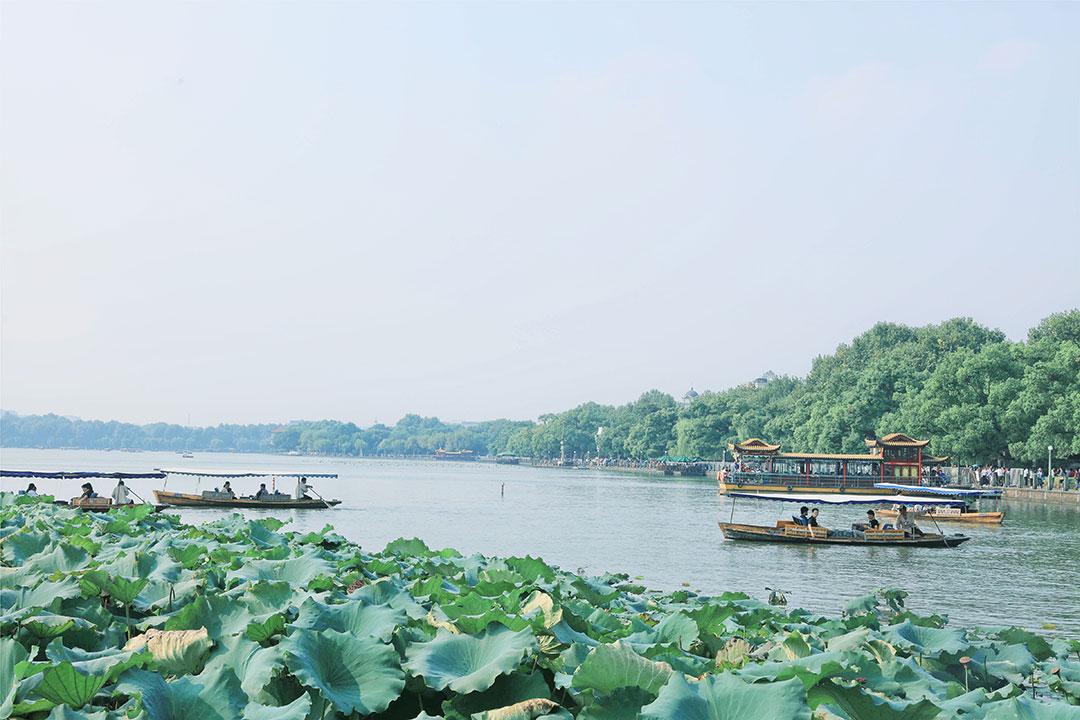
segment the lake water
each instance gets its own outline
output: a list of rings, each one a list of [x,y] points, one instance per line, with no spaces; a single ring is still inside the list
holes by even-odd
[[[2,449],[0,463],[5,469],[138,471],[156,468],[228,469],[247,468],[339,473],[339,478],[312,481],[320,495],[344,500],[335,510],[272,512],[299,530],[317,530],[330,522],[342,535],[374,551],[397,537],[419,537],[435,548],[448,547],[491,555],[535,555],[569,570],[625,572],[653,588],[669,590],[686,587],[710,594],[736,589],[764,599],[766,586],[786,588],[790,604],[826,614],[838,614],[847,600],[887,584],[909,591],[909,606],[918,611],[947,614],[954,623],[985,626],[1015,624],[1036,630],[1053,623],[1054,632],[1080,638],[1080,510],[1053,505],[1003,502],[1006,518],[1003,527],[944,526],[947,532],[964,532],[974,539],[957,549],[934,549],[788,546],[724,541],[716,524],[729,518],[730,500],[717,496],[715,479],[643,477],[617,473],[466,463],[199,453],[191,460],[172,453]],[[740,500],[734,511],[736,522],[771,523],[787,505]],[[863,509],[823,508],[822,525],[844,527],[863,516]],[[210,488],[221,481],[169,476],[167,489],[182,491]],[[36,481],[40,490],[65,498],[79,494],[76,481]],[[222,516],[222,510],[183,510],[182,519],[195,524]],[[129,486],[149,501],[162,480],[135,480]],[[244,495],[257,489],[257,479],[233,481],[234,488]],[[95,486],[101,495],[111,491],[111,481]],[[16,490],[25,485],[5,481],[3,490]],[[284,482],[283,490],[291,493],[294,483]],[[245,511],[255,518],[265,511]]]

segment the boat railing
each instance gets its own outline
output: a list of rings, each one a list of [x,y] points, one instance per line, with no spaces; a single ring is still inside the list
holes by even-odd
[[[762,472],[749,472],[737,471],[729,474],[725,479],[725,484],[730,485],[743,486],[774,485],[839,489],[844,488],[871,488],[881,479],[876,475],[872,476],[852,475],[845,476],[798,475]]]

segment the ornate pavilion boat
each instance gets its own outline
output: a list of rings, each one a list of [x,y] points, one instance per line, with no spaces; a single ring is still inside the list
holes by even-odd
[[[155,490],[153,495],[159,504],[171,507],[197,507],[243,509],[329,509],[340,504],[342,500],[304,497],[298,500],[291,495],[274,490],[258,498],[253,495],[241,496],[215,488],[197,493],[184,493]],[[338,478],[337,473],[321,473],[286,471],[232,470],[202,470],[184,468],[180,469],[161,469],[162,474],[192,476],[201,478],[270,478],[274,481],[279,478],[299,479],[304,478]],[[309,486],[308,491],[318,495]]]
[[[886,482],[906,482],[922,486],[925,468],[945,463],[949,458],[931,456],[925,452],[929,440],[918,440],[901,433],[893,433],[864,441],[869,451],[865,454],[780,452],[780,445],[772,445],[758,438],[728,445],[735,458],[733,470],[718,472],[719,492],[748,491],[763,493],[845,493],[882,494],[875,484]]]
[[[919,534],[909,535],[902,530],[889,527],[870,529],[856,523],[849,529],[833,529],[817,526],[806,526],[792,520],[780,519],[772,526],[720,522],[719,526],[725,539],[792,544],[949,548],[958,546],[971,538],[961,534],[927,533],[920,530]],[[856,505],[877,505],[902,504],[908,502],[909,498],[893,495],[872,496],[860,494],[844,495],[763,493],[728,491],[732,503],[731,514],[733,519],[735,500],[739,498],[785,502],[796,504]],[[945,500],[937,501],[951,506],[964,505],[964,500]]]

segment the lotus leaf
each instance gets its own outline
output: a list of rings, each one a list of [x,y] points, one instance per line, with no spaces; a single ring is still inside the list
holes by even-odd
[[[810,709],[806,703],[804,686],[796,680],[764,684],[747,684],[728,672],[717,675],[707,676],[698,681],[688,682],[683,674],[673,674],[655,701],[643,707],[641,713],[642,720],[744,720],[751,717],[757,720],[810,720]]]
[[[499,675],[513,671],[527,655],[537,650],[537,642],[529,630],[515,632],[495,623],[475,636],[455,634],[440,629],[433,641],[411,644],[407,649],[405,667],[411,674],[423,677],[430,687],[439,690],[448,688],[457,692],[474,692],[489,689]]]
[[[115,687],[118,692],[139,697],[148,717],[155,720],[234,720],[240,717],[247,700],[234,673],[230,670],[223,670],[211,675],[205,673],[197,677],[185,676],[166,682],[160,674],[139,670],[133,670],[124,674]]]
[[[474,720],[534,720],[538,718],[560,718],[566,720],[572,720],[572,716],[553,701],[546,699],[530,699],[508,706],[473,715]]]
[[[372,637],[356,637],[330,629],[319,631],[298,629],[279,644],[287,655],[286,666],[304,684],[318,690],[330,700],[339,712],[369,714],[383,711],[404,689],[404,677],[396,650]]]
[[[305,692],[290,704],[283,706],[268,706],[257,703],[249,703],[244,709],[242,717],[246,720],[306,720],[312,704],[309,696]]]
[[[573,687],[580,690],[593,690],[599,692],[608,692],[621,688],[636,687],[655,695],[667,683],[673,671],[668,663],[653,661],[638,655],[629,644],[622,641],[617,641],[613,644],[598,646],[591,651],[573,675]]]
[[[892,701],[867,692],[858,686],[851,687],[840,685],[833,681],[826,681],[815,686],[808,692],[808,699],[811,705],[816,707],[820,705],[835,706],[850,720],[932,720],[940,714],[940,708],[928,700],[923,699],[916,702]]]
[[[344,603],[332,605],[324,604],[310,598],[301,605],[298,619],[294,622],[294,627],[318,630],[329,628],[354,635],[375,637],[384,642],[389,640],[395,628],[406,623],[407,617],[403,610],[384,605],[374,605],[360,599],[352,599]]]
[[[1057,704],[1051,705],[1042,703],[1026,697],[1018,697],[991,705],[984,716],[984,720],[1080,720],[1080,707]]]
[[[65,661],[44,671],[41,681],[35,688],[35,692],[43,698],[56,704],[65,704],[77,709],[87,704],[105,684],[108,678],[105,674],[95,675],[85,674],[75,669],[71,662]]]
[[[236,636],[223,640],[206,661],[202,674],[212,676],[216,673],[231,670],[241,681],[241,687],[251,700],[257,699],[274,677],[283,671],[284,649],[280,646],[265,648],[243,637]]]

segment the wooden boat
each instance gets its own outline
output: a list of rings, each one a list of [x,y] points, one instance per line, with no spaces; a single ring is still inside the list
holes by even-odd
[[[805,527],[789,521],[779,520],[774,527],[729,523],[718,523],[723,534],[726,539],[784,543],[864,546],[927,547],[955,547],[971,538],[963,535],[942,535],[929,533],[915,537],[907,537],[902,530],[835,530],[819,527]]]
[[[1002,524],[1005,513],[1000,511],[990,512],[982,512],[969,510],[965,508],[935,507],[917,510],[913,513],[917,517],[943,522],[989,524]],[[897,517],[898,511],[891,509],[880,509],[876,513],[880,518],[891,519]]]
[[[156,502],[171,507],[201,507],[222,508],[303,509],[326,509],[340,504],[341,500],[333,499],[327,500],[308,498],[297,500],[286,494],[271,494],[268,499],[256,499],[248,497],[228,497],[223,493],[217,493],[206,491],[201,494],[169,492],[155,489],[154,494]]]

